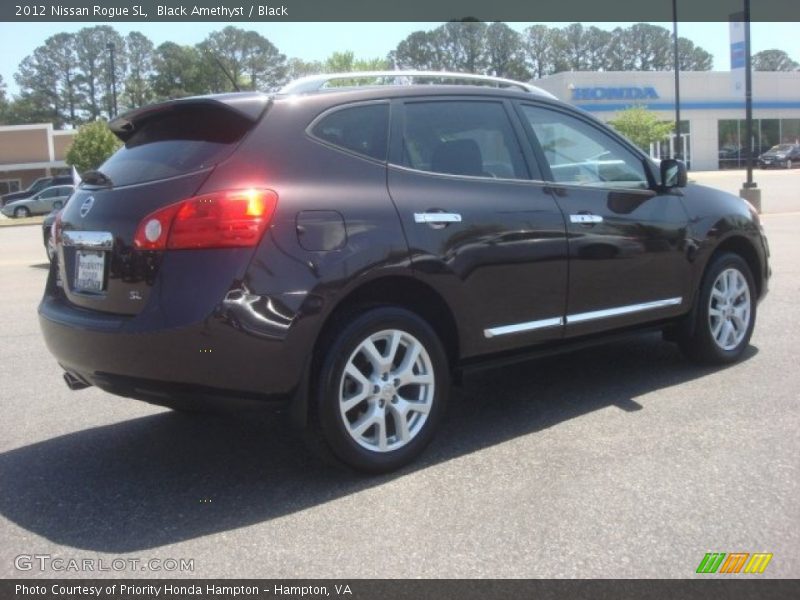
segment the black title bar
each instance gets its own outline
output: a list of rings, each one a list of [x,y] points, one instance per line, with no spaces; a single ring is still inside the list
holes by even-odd
[[[37,0],[27,1],[3,0],[0,4],[0,22],[66,22],[70,21],[97,22],[155,22],[164,21],[187,22],[325,22],[446,21],[456,19],[473,18],[484,21],[587,22],[643,21],[664,22],[673,20],[671,0],[425,0],[277,0],[273,1],[231,0]],[[678,21],[726,22],[731,13],[742,9],[742,0],[677,0]],[[800,21],[800,3],[783,0],[758,0],[752,3],[752,21]]]

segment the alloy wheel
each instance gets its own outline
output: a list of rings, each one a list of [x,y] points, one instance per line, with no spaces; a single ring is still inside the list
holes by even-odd
[[[424,345],[410,333],[396,329],[386,329],[370,335],[357,346],[345,364],[339,387],[339,411],[347,432],[354,441],[370,451],[383,453],[397,450],[405,446],[420,433],[430,413],[435,395],[435,378],[432,360]]]
[[[734,350],[746,336],[751,318],[751,294],[746,278],[738,269],[729,268],[722,271],[714,282],[709,300],[708,315],[708,321],[712,337],[717,346],[726,351]]]

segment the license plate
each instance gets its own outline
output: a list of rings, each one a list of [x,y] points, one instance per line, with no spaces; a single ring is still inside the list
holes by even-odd
[[[89,292],[102,292],[103,288],[105,267],[105,253],[98,251],[77,250],[76,255],[76,268],[75,287],[76,291]]]

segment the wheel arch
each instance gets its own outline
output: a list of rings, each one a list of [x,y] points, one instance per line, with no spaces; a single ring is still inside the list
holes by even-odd
[[[703,271],[704,277],[708,267],[712,262],[714,257],[722,253],[728,252],[736,254],[740,256],[744,259],[751,271],[757,291],[757,298],[761,297],[763,290],[763,266],[759,255],[754,244],[748,237],[738,234],[734,234],[725,238],[714,248],[704,266]]]
[[[335,305],[326,316],[314,342],[312,355],[303,378],[306,385],[301,385],[294,399],[291,411],[293,422],[302,426],[308,423],[310,398],[316,393],[315,388],[314,374],[318,372],[324,358],[324,351],[331,342],[342,322],[359,311],[372,306],[390,305],[404,308],[414,313],[427,322],[441,340],[451,370],[455,368],[460,356],[460,341],[456,320],[450,308],[441,295],[427,284],[410,275],[391,274],[378,277],[364,282],[350,290],[337,301]]]

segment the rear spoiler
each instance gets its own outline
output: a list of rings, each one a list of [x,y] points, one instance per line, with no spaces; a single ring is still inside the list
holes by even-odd
[[[130,111],[110,121],[108,125],[110,130],[123,142],[127,141],[143,123],[169,112],[180,110],[185,107],[206,105],[233,112],[254,123],[258,121],[272,99],[270,95],[254,92],[244,92],[182,98],[151,105]]]

